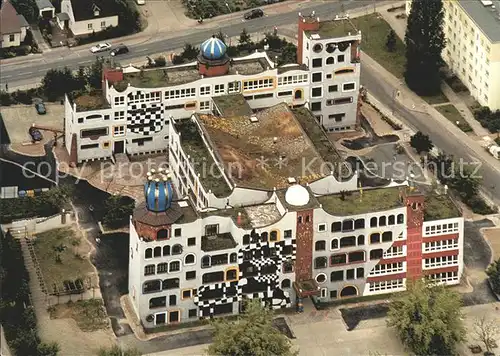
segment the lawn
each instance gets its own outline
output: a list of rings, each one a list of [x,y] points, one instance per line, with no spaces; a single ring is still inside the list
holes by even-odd
[[[87,242],[82,240],[80,236],[76,236],[74,231],[70,228],[60,228],[37,234],[34,245],[35,253],[38,261],[49,293],[53,292],[55,284],[61,291],[63,288],[63,281],[73,281],[80,278],[85,281],[87,276],[96,272],[84,253],[88,252]]]
[[[103,303],[101,299],[90,299],[88,300],[83,300],[75,302],[69,302],[65,304],[58,304],[49,308],[48,310],[50,314],[51,319],[71,318],[75,320],[78,326],[81,330],[86,332],[90,331],[94,331],[102,329],[106,329],[109,326],[106,312]]]
[[[405,45],[398,36],[396,39],[396,47],[394,52],[389,52],[386,48],[386,39],[391,27],[386,21],[377,14],[371,14],[359,17],[358,17],[351,20],[355,27],[362,31],[362,38],[361,49],[390,72],[398,78],[403,78],[406,63],[405,52]]]
[[[462,216],[462,214],[452,200],[450,196],[446,195],[438,195],[430,194],[425,197],[425,205],[424,220],[426,221],[439,220],[453,218]]]
[[[447,105],[434,107],[437,110],[450,121],[454,124],[456,125],[464,132],[470,132],[474,131],[472,129],[467,122],[462,116],[458,110],[451,104]],[[458,125],[457,124],[458,121]]]
[[[450,102],[449,101],[449,100],[440,90],[439,94],[432,96],[421,96],[422,100],[423,99],[430,105],[446,103]]]

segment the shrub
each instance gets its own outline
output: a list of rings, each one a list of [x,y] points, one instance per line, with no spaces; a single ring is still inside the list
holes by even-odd
[[[464,199],[464,203],[466,204],[471,208],[474,213],[484,215],[493,214],[497,212],[497,209],[490,206],[478,195],[475,195],[470,198],[466,199]]]
[[[0,91],[0,105],[3,106],[9,106],[14,103],[13,102],[11,96],[8,92],[4,91]]]
[[[159,56],[154,59],[157,67],[164,67],[166,64],[166,58],[163,56]]]
[[[12,97],[13,101],[14,101],[21,104],[30,105],[32,104],[32,97],[30,94],[30,92],[26,91],[17,90],[16,92],[12,93]]]

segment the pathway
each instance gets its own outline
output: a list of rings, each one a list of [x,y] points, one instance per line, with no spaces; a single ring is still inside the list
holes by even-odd
[[[42,35],[37,25],[31,25],[31,31],[33,35],[33,37],[37,44],[39,48],[42,52],[48,52],[52,51],[51,47],[47,44]]]

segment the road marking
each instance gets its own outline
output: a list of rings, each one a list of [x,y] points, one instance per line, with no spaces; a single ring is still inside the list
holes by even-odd
[[[33,74],[33,72],[23,72],[23,74]]]
[[[81,64],[93,62],[90,60],[85,60],[87,61],[81,61],[77,63],[80,64]]]
[[[14,75],[6,75],[8,76],[3,76],[3,78],[9,78],[13,76]]]

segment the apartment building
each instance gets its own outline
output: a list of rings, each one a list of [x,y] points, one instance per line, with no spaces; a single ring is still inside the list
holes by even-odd
[[[166,151],[171,124],[173,120],[189,118],[194,112],[206,114],[215,112],[217,98],[232,94],[241,94],[248,105],[244,115],[285,102],[292,107],[305,106],[311,109],[324,130],[331,132],[354,130],[358,122],[359,78],[360,74],[359,51],[360,33],[344,20],[320,22],[316,16],[299,16],[299,63],[279,66],[264,52],[256,52],[240,58],[228,58],[225,44],[215,36],[205,41],[200,47],[200,53],[196,62],[163,68],[143,69],[132,66],[105,69],[103,76],[103,91],[76,97],[66,96],[65,113],[65,142],[72,164],[78,164],[90,160],[107,159],[116,154],[139,155]]]
[[[424,277],[449,285],[458,284],[463,270],[463,220],[461,212],[447,194],[424,195],[408,182],[388,181],[379,186],[360,188],[357,173],[346,173],[344,163],[312,113],[306,108],[291,109],[285,102],[246,117],[238,115],[240,107],[233,105],[227,115],[193,114],[190,120],[177,121],[172,127],[169,137],[169,171],[151,171],[145,184],[145,200],[134,211],[130,224],[129,295],[135,312],[145,328],[239,313],[245,300],[258,299],[274,309],[300,306],[304,298],[313,297],[324,302],[405,290],[407,280]]]
[[[450,0],[443,1],[444,17],[443,25],[447,43],[442,55],[444,60],[452,71],[456,74],[469,90],[472,96],[482,105],[494,110],[500,110],[500,1],[482,0]],[[411,1],[407,1],[407,14],[411,7]]]

